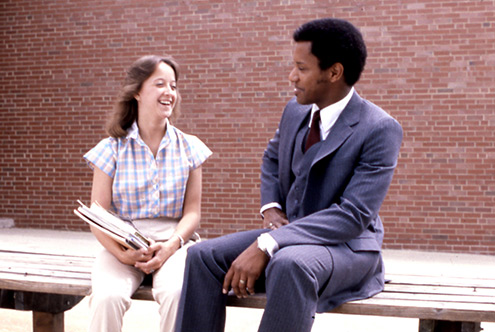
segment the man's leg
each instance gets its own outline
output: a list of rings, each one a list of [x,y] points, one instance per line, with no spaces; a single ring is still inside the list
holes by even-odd
[[[256,240],[261,233],[268,231],[264,229],[237,233],[201,242],[189,248],[187,256],[183,289],[179,306],[176,327],[176,332],[196,332],[200,331],[219,332],[224,331],[225,321],[226,296],[222,293],[222,286],[224,278],[232,262],[243,251]]]
[[[333,267],[332,256],[328,249],[322,246],[301,245],[284,248],[278,251],[270,261],[266,270],[266,283],[267,303],[258,332],[309,332],[314,322],[319,292],[326,284],[330,278]]]

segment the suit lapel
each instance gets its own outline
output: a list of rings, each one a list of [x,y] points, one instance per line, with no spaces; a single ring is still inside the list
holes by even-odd
[[[322,144],[312,164],[313,165],[336,150],[354,131],[353,127],[359,122],[362,100],[360,96],[355,92],[346,107],[341,114],[332,128],[328,136],[321,144]]]
[[[291,127],[287,132],[287,139],[279,144],[287,144],[287,142],[290,142],[290,146],[286,146],[288,147],[282,150],[286,152],[286,160],[291,161],[295,145],[296,137],[302,125],[303,127],[306,123],[305,120],[311,111],[312,107],[311,105],[301,105],[297,104],[296,111],[292,113],[292,118],[287,122]],[[290,162],[287,164],[290,165]]]

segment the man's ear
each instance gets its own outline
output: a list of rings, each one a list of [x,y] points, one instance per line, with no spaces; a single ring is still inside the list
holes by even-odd
[[[344,72],[344,68],[342,64],[339,62],[337,62],[327,69],[328,73],[328,78],[330,81],[331,82],[336,82],[341,79],[343,79]]]

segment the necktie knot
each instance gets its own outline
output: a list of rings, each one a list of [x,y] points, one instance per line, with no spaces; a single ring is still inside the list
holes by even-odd
[[[320,128],[319,124],[320,120],[320,109],[313,114],[313,117],[310,129],[308,136],[306,140],[305,151],[307,151],[311,146],[320,141]]]

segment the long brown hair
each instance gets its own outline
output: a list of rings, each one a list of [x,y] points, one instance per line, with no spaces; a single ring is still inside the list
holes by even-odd
[[[140,92],[143,82],[151,76],[156,69],[160,62],[164,62],[174,70],[175,76],[175,80],[178,81],[179,75],[179,70],[178,65],[173,58],[169,56],[163,57],[152,55],[148,55],[140,58],[132,64],[128,70],[116,104],[115,109],[107,124],[107,133],[111,136],[116,138],[126,136],[128,130],[137,119],[138,115],[138,105],[135,96]],[[177,88],[177,99],[171,116],[169,120],[172,122],[178,118],[180,114],[180,107],[181,97]]]

